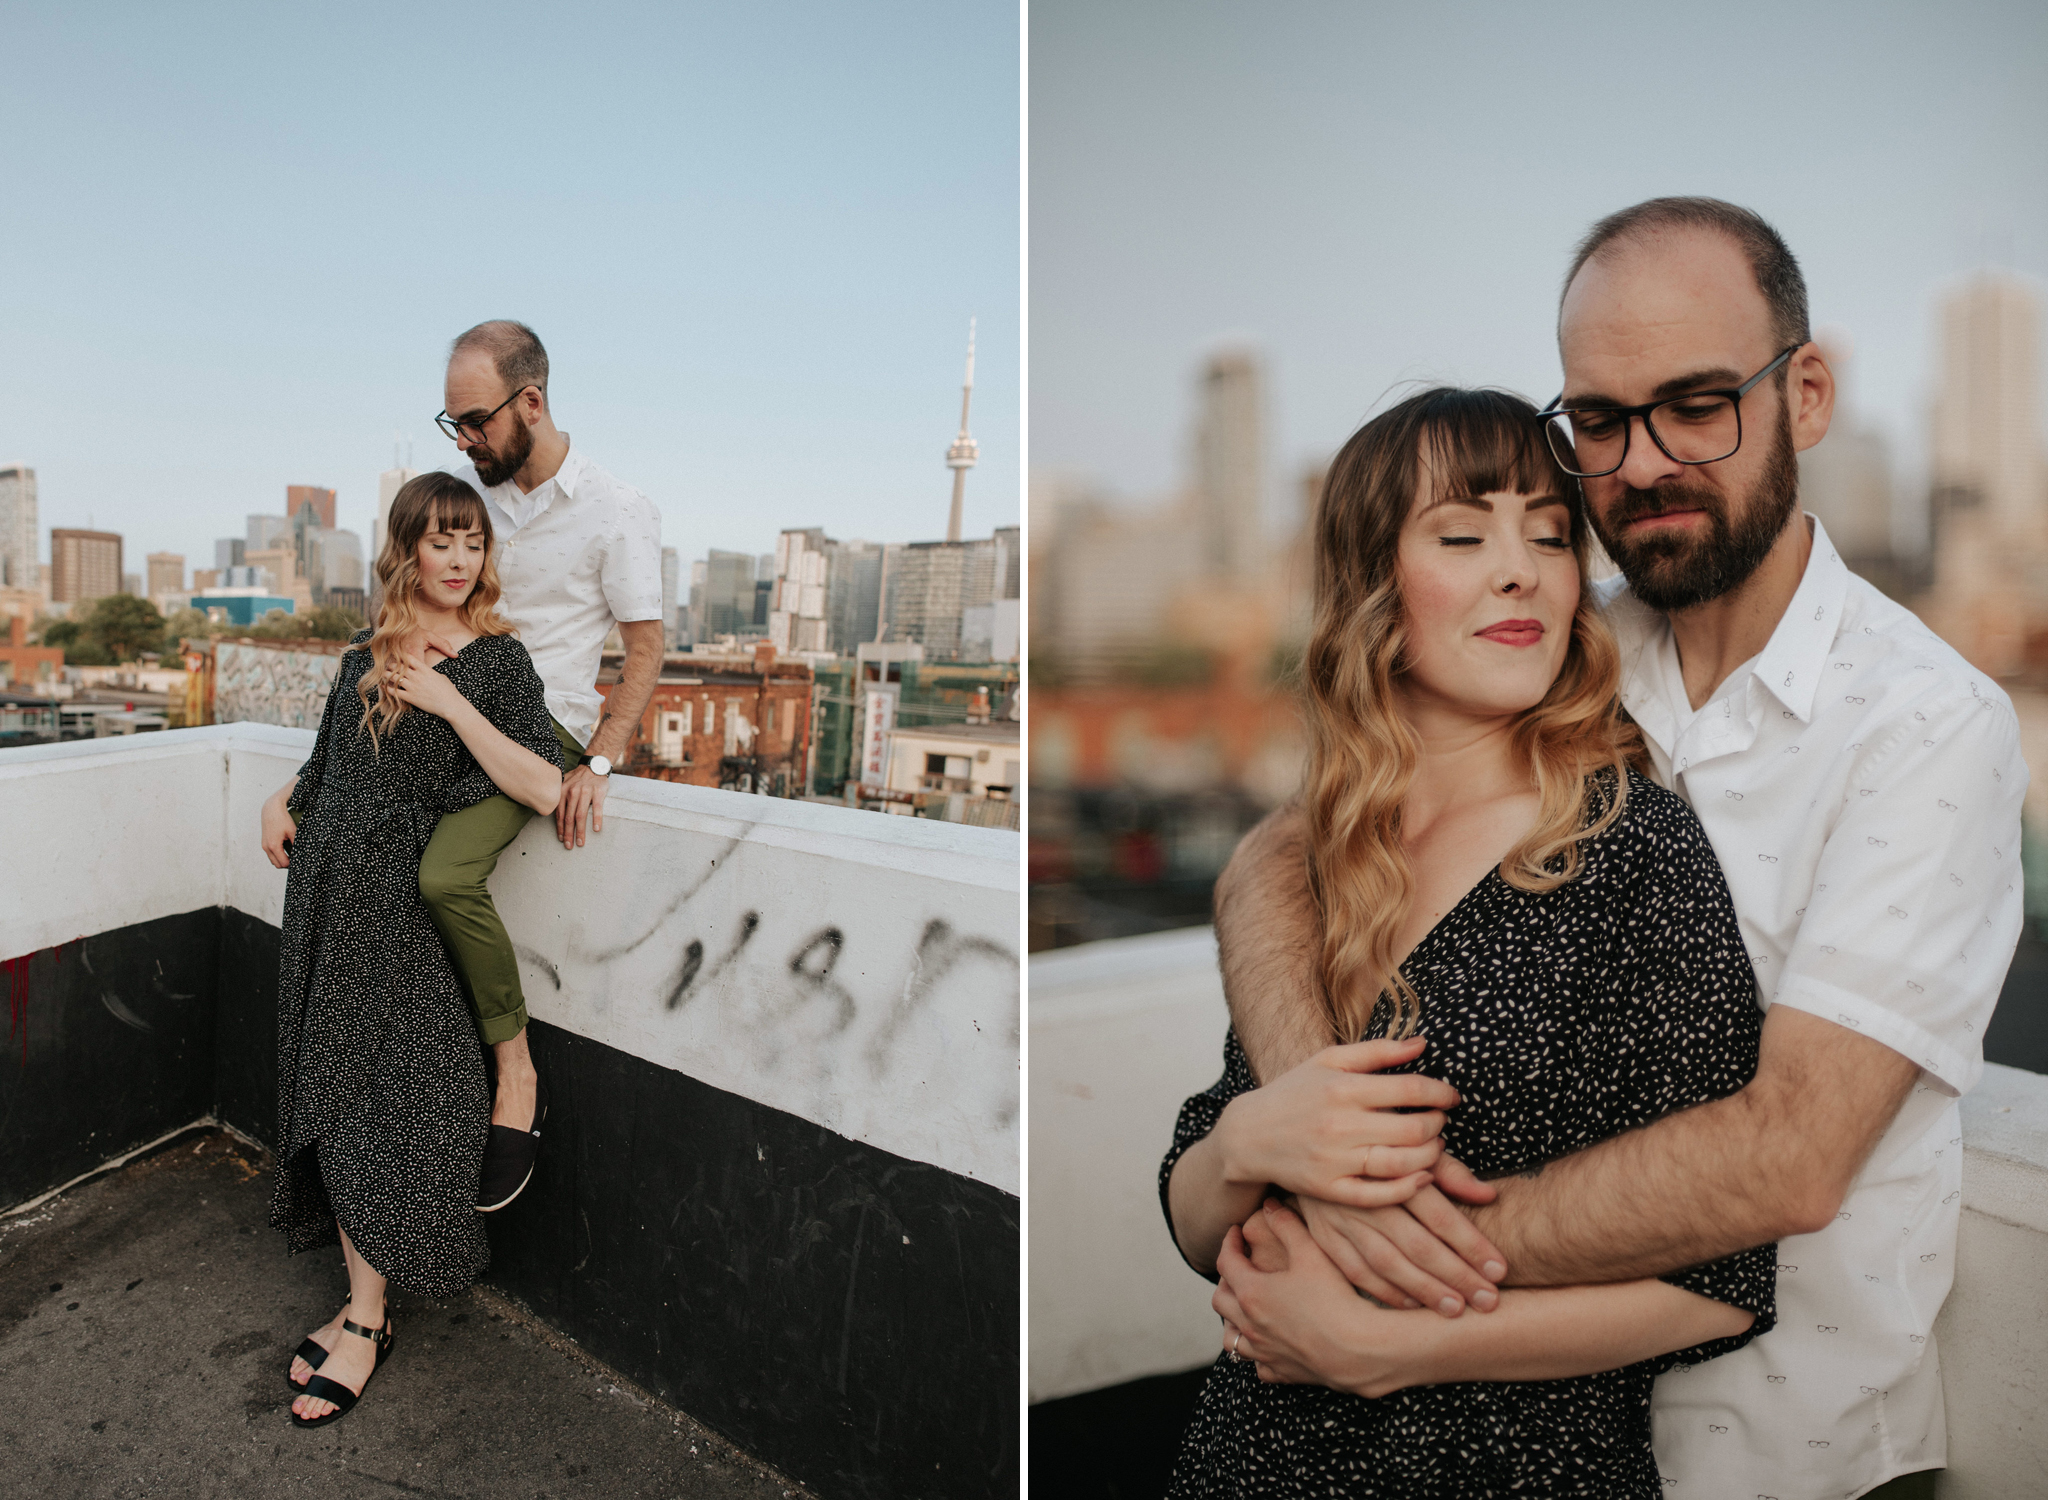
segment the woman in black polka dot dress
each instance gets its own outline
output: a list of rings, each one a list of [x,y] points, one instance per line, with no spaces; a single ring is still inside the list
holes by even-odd
[[[1340,1045],[1258,1088],[1233,1032],[1220,1081],[1185,1104],[1159,1178],[1162,1202],[1183,1254],[1206,1275],[1220,1265],[1227,1346],[1209,1376],[1176,1466],[1173,1496],[1658,1496],[1648,1411],[1659,1372],[1735,1349],[1772,1324],[1776,1247],[1766,1246],[1650,1282],[1498,1292],[1494,1309],[1446,1319],[1381,1286],[1385,1304],[1358,1295],[1273,1190],[1365,1209],[1406,1201],[1432,1181],[1469,1182],[1443,1155],[1484,1177],[1519,1172],[1743,1086],[1754,1074],[1761,1026],[1754,980],[1721,870],[1691,809],[1631,769],[1640,744],[1615,705],[1616,654],[1582,581],[1583,535],[1576,490],[1548,457],[1528,404],[1499,393],[1434,390],[1408,400],[1361,429],[1334,462],[1317,516],[1317,621],[1305,668],[1313,752],[1305,790],[1312,882],[1324,919],[1322,976]]]
[[[494,609],[498,598],[488,515],[475,493],[455,477],[435,472],[410,481],[393,501],[389,542],[377,565],[386,600],[375,631],[359,632],[344,655],[312,750],[287,804],[297,826],[291,843],[280,961],[277,1168],[271,1215],[292,1253],[341,1242],[351,1278],[350,1306],[301,1345],[290,1376],[306,1392],[294,1402],[294,1420],[305,1426],[343,1416],[392,1346],[384,1284],[440,1298],[465,1289],[487,1263],[486,1239],[473,1204],[492,1111],[480,1039],[458,977],[418,891],[418,864],[439,818],[503,791],[546,814],[559,798],[561,753],[529,655]]]

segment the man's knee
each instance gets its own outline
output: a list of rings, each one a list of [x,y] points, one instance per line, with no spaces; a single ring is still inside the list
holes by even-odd
[[[419,873],[419,888],[421,896],[432,914],[439,916],[467,900],[472,900],[485,894],[484,883],[461,865],[429,859],[422,861]]]

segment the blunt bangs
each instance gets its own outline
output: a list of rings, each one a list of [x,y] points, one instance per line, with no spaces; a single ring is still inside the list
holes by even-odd
[[[1495,492],[1564,496],[1576,517],[1579,506],[1578,485],[1556,462],[1542,436],[1535,408],[1522,398],[1494,390],[1442,390],[1424,397],[1419,414],[1435,480],[1450,492],[1477,496]]]

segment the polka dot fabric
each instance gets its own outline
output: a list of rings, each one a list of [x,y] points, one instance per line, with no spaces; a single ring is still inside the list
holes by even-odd
[[[360,729],[357,683],[370,662],[367,651],[346,652],[316,740],[290,802],[298,826],[290,857],[280,961],[278,1165],[270,1219],[293,1253],[338,1243],[338,1221],[370,1264],[403,1290],[439,1297],[462,1291],[488,1263],[487,1245],[473,1204],[491,1109],[479,1036],[455,970],[419,896],[418,864],[439,819],[498,791],[445,720],[415,709],[382,735],[380,751]],[[513,637],[481,637],[436,667],[506,736],[559,765],[562,749],[551,728],[541,684],[522,645]]]
[[[1582,875],[1553,893],[1522,893],[1491,871],[1417,946],[1403,967],[1423,1000],[1424,1053],[1408,1070],[1447,1080],[1463,1095],[1443,1132],[1448,1149],[1486,1177],[1524,1171],[1680,1109],[1735,1092],[1755,1074],[1761,1022],[1755,984],[1720,868],[1695,816],[1679,798],[1631,772],[1626,807],[1616,826],[1585,844]],[[1756,1314],[1752,1332],[1605,1373],[1567,1380],[1418,1386],[1374,1401],[1318,1387],[1262,1384],[1252,1365],[1218,1358],[1181,1449],[1171,1492],[1176,1497],[1264,1496],[1429,1497],[1555,1496],[1652,1497],[1662,1493],[1650,1443],[1649,1394],[1659,1372],[1736,1349],[1773,1323],[1775,1247],[1765,1246],[1663,1279]],[[1161,1195],[1179,1154],[1210,1131],[1229,1099],[1255,1086],[1234,1032],[1225,1041],[1223,1078],[1184,1105],[1160,1178]],[[1384,1005],[1370,1034],[1386,1034]]]

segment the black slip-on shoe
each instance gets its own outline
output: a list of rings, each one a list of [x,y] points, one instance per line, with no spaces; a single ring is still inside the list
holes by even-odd
[[[505,1207],[519,1195],[530,1180],[537,1160],[542,1126],[548,1107],[548,1094],[544,1081],[537,1081],[535,1113],[531,1129],[524,1131],[496,1124],[491,1126],[481,1170],[477,1207],[480,1212],[494,1212]]]

